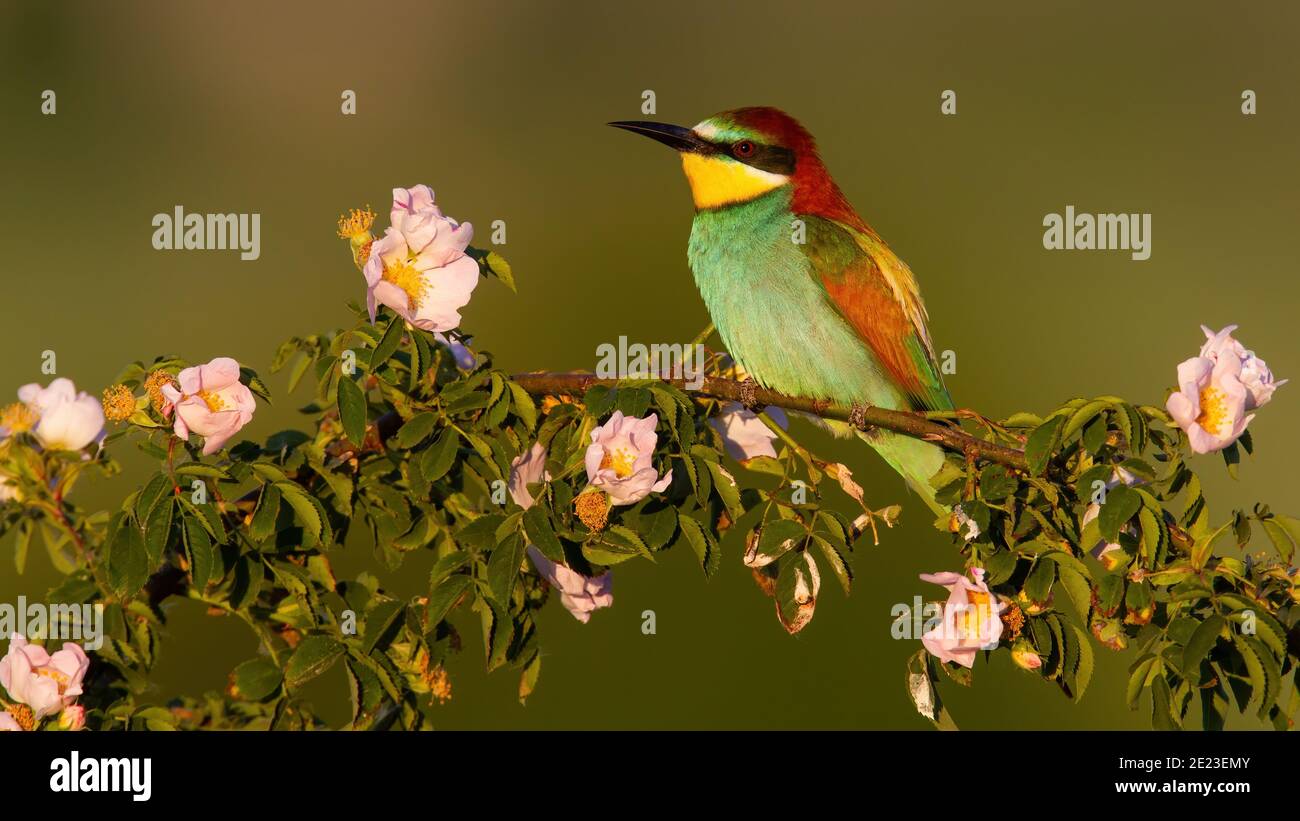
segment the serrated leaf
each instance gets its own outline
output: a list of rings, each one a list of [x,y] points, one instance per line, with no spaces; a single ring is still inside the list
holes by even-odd
[[[320,635],[313,635],[302,640],[285,666],[284,680],[289,689],[296,689],[327,671],[345,652],[344,644],[331,637]]]
[[[412,448],[424,441],[432,434],[438,421],[437,414],[430,412],[420,412],[403,424],[394,438],[397,446],[406,449]]]
[[[337,406],[341,423],[346,437],[355,447],[361,447],[364,443],[367,424],[367,405],[364,393],[355,381],[349,376],[341,375],[338,383]]]
[[[272,695],[279,687],[283,679],[281,672],[269,659],[257,658],[242,663],[233,671],[233,681],[240,697],[254,701],[261,701]]]

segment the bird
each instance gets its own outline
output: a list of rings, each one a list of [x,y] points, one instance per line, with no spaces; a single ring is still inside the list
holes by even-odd
[[[794,117],[774,107],[743,107],[716,114],[691,127],[646,121],[614,121],[608,125],[650,138],[678,151],[695,207],[687,254],[695,282],[727,352],[758,385],[781,393],[828,401],[845,406],[866,405],[902,411],[947,411],[955,408],[937,363],[918,282],[906,264],[853,208],[822,162],[814,136]],[[949,513],[936,499],[929,479],[943,466],[944,452],[935,444],[881,429],[857,431],[939,516]]]

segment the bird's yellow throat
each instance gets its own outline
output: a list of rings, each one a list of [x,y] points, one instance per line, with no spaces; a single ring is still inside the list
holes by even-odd
[[[727,158],[691,153],[682,153],[683,168],[691,188],[695,206],[699,209],[709,209],[747,201],[780,187],[789,181],[789,177],[755,168]]]

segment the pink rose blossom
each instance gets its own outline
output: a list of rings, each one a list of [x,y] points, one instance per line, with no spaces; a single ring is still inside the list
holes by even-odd
[[[5,711],[0,711],[0,732],[9,731],[16,731],[21,732],[22,728],[13,716]]]
[[[595,610],[612,606],[612,573],[608,571],[596,578],[587,577],[562,564],[550,560],[535,546],[530,545],[526,551],[541,575],[559,592],[562,605],[580,622],[587,623]]]
[[[953,572],[920,575],[921,580],[943,586],[949,590],[949,597],[943,608],[942,622],[925,633],[921,640],[925,649],[941,661],[957,663],[968,668],[972,667],[978,650],[995,648],[1001,635],[1002,625],[999,615],[1004,606],[989,590],[984,580],[985,572],[982,568],[971,568],[971,577]]]
[[[175,408],[174,433],[180,438],[187,439],[192,432],[205,438],[203,454],[210,455],[221,449],[229,439],[251,420],[257,405],[249,388],[240,382],[240,366],[236,360],[226,357],[218,357],[205,364],[184,369],[178,375],[179,388],[170,384],[162,386],[162,392]]]
[[[539,443],[535,443],[529,450],[512,460],[507,485],[510,494],[514,501],[526,510],[534,504],[534,500],[527,488],[528,485],[549,481],[550,477],[545,468],[547,450]]]
[[[52,654],[40,646],[31,644],[19,634],[12,634],[8,652],[0,661],[0,683],[12,699],[30,707],[38,720],[70,706],[82,692],[82,682],[89,666],[89,659],[76,643],[64,643],[62,649]]]
[[[1168,397],[1166,408],[1176,424],[1186,432],[1192,451],[1202,454],[1219,451],[1234,443],[1242,434],[1254,416],[1246,414],[1246,404],[1250,395],[1240,379],[1242,363],[1236,356],[1198,357],[1185,360],[1178,367],[1179,390]]]
[[[50,450],[80,450],[101,437],[105,422],[101,401],[84,392],[77,392],[74,383],[66,378],[56,378],[45,389],[35,382],[25,385],[18,390],[18,397],[38,419],[32,431],[39,444]]]
[[[1248,394],[1245,404],[1245,411],[1254,410],[1270,402],[1275,389],[1290,380],[1276,381],[1266,363],[1232,336],[1238,325],[1230,325],[1216,333],[1202,324],[1201,328],[1207,337],[1199,356],[1217,362],[1220,357],[1236,358],[1241,366],[1239,377]]]
[[[527,551],[538,571],[560,594],[561,603],[575,618],[584,623],[588,622],[592,611],[612,605],[612,573],[608,571],[596,578],[587,577],[562,564],[552,561],[530,544]],[[527,511],[536,502],[528,491],[528,485],[549,481],[550,477],[545,468],[547,451],[540,443],[535,443],[530,449],[512,461],[507,486],[513,500]]]
[[[672,470],[667,471],[660,479],[652,463],[652,456],[657,444],[657,415],[651,414],[645,418],[625,417],[621,411],[615,411],[607,422],[591,433],[592,442],[585,453],[585,465],[590,485],[607,492],[612,506],[632,505],[652,492],[662,492],[671,484]]]
[[[459,326],[461,319],[459,309],[467,305],[479,279],[479,268],[476,261],[464,253],[474,235],[472,225],[445,217],[435,204],[432,190],[423,184],[411,189],[395,188],[390,227],[371,247],[363,272],[367,285],[367,306],[373,323],[379,303],[388,306],[415,327],[432,332],[444,332]]]
[[[765,456],[775,458],[776,452],[771,443],[778,437],[758,415],[736,402],[730,402],[724,405],[720,413],[709,420],[709,424],[720,433],[729,456],[743,464],[754,458]],[[784,429],[788,423],[785,413],[779,408],[771,406],[764,411],[779,425]]]

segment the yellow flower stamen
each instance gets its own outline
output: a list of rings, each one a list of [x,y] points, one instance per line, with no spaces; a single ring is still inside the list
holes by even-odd
[[[428,286],[422,275],[408,262],[399,262],[391,265],[385,264],[382,279],[394,285],[403,291],[408,297],[409,310],[413,312],[418,311]]]
[[[34,714],[30,707],[22,704],[10,704],[6,709],[24,731],[33,731],[36,722]]]
[[[0,427],[4,428],[10,435],[23,432],[30,431],[35,425],[38,420],[37,414],[22,402],[15,402],[5,407],[0,413]]]
[[[68,676],[60,671],[49,667],[38,668],[32,671],[37,674],[54,680],[58,685],[58,690],[61,695],[64,692],[70,680]]]
[[[205,390],[201,390],[195,395],[203,400],[210,412],[217,412],[225,409],[225,403],[219,394]]]
[[[348,214],[339,217],[337,235],[341,238],[354,240],[365,236],[369,233],[375,219],[375,215],[368,205],[363,209],[351,209]]]
[[[598,468],[602,469],[612,468],[618,478],[626,478],[632,474],[636,455],[625,448],[607,449]]]
[[[436,699],[441,705],[452,699],[452,686],[449,674],[440,663],[432,670],[427,672],[424,677],[431,693],[431,700]]]
[[[575,500],[574,504],[576,515],[590,530],[598,532],[604,529],[608,521],[609,503],[608,498],[603,492],[597,491],[582,492]]]
[[[1026,621],[1022,610],[1014,604],[1010,604],[1001,615],[1001,620],[1008,631],[1010,639],[1014,640],[1019,637]]]
[[[161,413],[168,401],[162,392],[162,387],[166,385],[176,386],[175,378],[163,370],[155,370],[149,374],[145,381],[144,386],[153,408]]]
[[[969,638],[980,639],[982,635],[983,618],[989,612],[990,595],[982,592],[967,590],[968,605],[961,614],[965,635]]]
[[[110,421],[123,421],[130,417],[135,411],[135,398],[130,389],[122,384],[116,384],[104,390],[102,396],[102,404],[105,416]]]
[[[1212,435],[1217,436],[1223,435],[1225,426],[1230,420],[1230,415],[1227,405],[1227,397],[1222,391],[1212,386],[1207,386],[1200,393],[1201,414],[1194,420],[1205,430]]]

